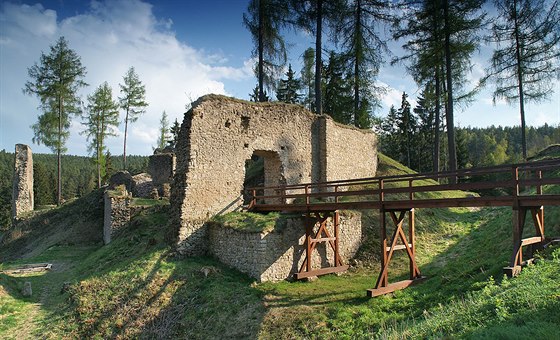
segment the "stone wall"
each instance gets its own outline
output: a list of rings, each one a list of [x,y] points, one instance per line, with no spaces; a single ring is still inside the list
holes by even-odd
[[[174,152],[162,152],[150,156],[148,164],[148,172],[152,179],[153,186],[157,188],[160,196],[169,198],[169,192],[168,187],[170,183],[172,183],[175,171],[176,165],[176,158]]]
[[[251,103],[215,95],[208,95],[197,100],[190,111],[185,114],[176,149],[176,171],[171,191],[171,221],[179,251],[188,255],[203,254],[207,249],[207,229],[204,224],[214,215],[234,210],[242,204],[241,193],[245,176],[245,161],[256,154],[264,158],[265,185],[297,184],[339,178],[356,178],[374,176],[376,169],[376,135],[370,131],[361,131],[334,124],[329,117],[315,115],[299,106],[281,103]],[[356,159],[368,159],[357,167]]]
[[[31,149],[28,145],[20,144],[15,144],[15,162],[13,182],[12,203],[12,218],[16,218],[26,212],[33,211],[34,207],[33,176],[33,162]]]
[[[131,213],[129,206],[131,198],[124,185],[112,190],[107,190],[104,195],[104,221],[103,236],[104,244],[109,244],[115,234],[130,221]]]
[[[330,119],[323,119],[324,123],[325,131],[322,135],[324,139],[323,145],[326,149],[324,162],[325,176],[322,180],[327,181],[343,180],[356,178],[371,177],[375,176],[377,168],[377,141],[372,141],[372,133],[367,130],[363,130],[353,127],[337,123]]]
[[[209,252],[223,263],[229,266],[247,274],[260,282],[282,280],[292,278],[298,271],[305,258],[305,226],[303,217],[295,217],[282,221],[281,225],[277,224],[276,228],[270,232],[249,232],[233,229],[214,222],[208,223]],[[361,214],[356,212],[345,212],[340,216],[339,237],[339,249],[342,260],[345,265],[354,256],[360,246],[362,237]],[[313,253],[312,264],[314,269],[334,265],[334,253],[329,245],[321,242]],[[332,219],[329,219],[328,229],[330,234],[334,235]]]

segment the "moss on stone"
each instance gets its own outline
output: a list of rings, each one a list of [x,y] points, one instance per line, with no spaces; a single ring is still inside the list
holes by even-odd
[[[107,190],[109,197],[114,198],[125,198],[129,196],[129,194],[124,184],[116,186],[114,189],[110,190]]]
[[[272,212],[267,214],[263,214],[247,212],[231,212],[226,214],[215,216],[211,222],[220,224],[224,227],[246,232],[256,233],[277,231],[286,226],[286,219],[295,218],[301,217],[301,215],[293,214],[283,214],[276,212]]]

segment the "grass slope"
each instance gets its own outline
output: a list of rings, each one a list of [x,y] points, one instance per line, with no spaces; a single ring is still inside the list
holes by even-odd
[[[542,259],[514,279],[502,279],[502,267],[507,264],[511,250],[511,209],[494,208],[473,211],[468,209],[419,209],[416,214],[418,263],[423,274],[429,277],[423,284],[376,299],[365,298],[365,290],[373,287],[379,270],[377,230],[378,214],[374,211],[363,214],[363,222],[366,227],[366,239],[351,270],[339,276],[327,275],[313,282],[288,282],[256,284],[248,277],[209,258],[179,258],[164,241],[169,206],[163,205],[146,209],[108,246],[61,242],[33,255],[25,262],[48,261],[57,264],[51,272],[24,277],[0,273],[0,338],[205,338],[261,338],[268,339],[291,338],[427,338],[431,337],[514,338],[526,337],[555,338],[560,321],[560,249],[551,247],[541,255]],[[408,263],[406,257],[399,254],[390,270],[390,282],[407,277]],[[548,235],[559,235],[560,211],[546,207],[545,217]],[[381,155],[379,169],[381,175],[390,175],[411,171]],[[20,293],[24,281],[32,281],[34,296],[24,299]],[[257,219],[235,215],[230,221]],[[4,261],[3,268],[23,260]],[[559,191],[556,186],[545,190]],[[68,225],[61,216],[61,225]]]

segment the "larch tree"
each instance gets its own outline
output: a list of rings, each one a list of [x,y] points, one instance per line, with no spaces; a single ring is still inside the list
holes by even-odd
[[[265,87],[274,91],[280,71],[285,64],[287,59],[286,45],[283,37],[280,32],[282,28],[286,25],[289,14],[289,8],[286,1],[282,0],[250,0],[246,13],[243,14],[243,23],[250,32],[255,46],[252,56],[257,57],[257,63],[255,72],[258,79],[258,101],[262,102],[266,101]]]
[[[457,161],[454,120],[454,109],[455,101],[460,99],[459,96],[455,97],[455,88],[460,89],[462,88],[466,74],[471,68],[471,55],[478,47],[480,39],[478,32],[482,27],[485,15],[480,13],[484,0],[443,0],[444,32],[445,80],[445,85],[447,101],[446,106],[446,119],[449,161],[449,170],[454,172],[457,168]],[[457,178],[450,178],[450,182],[455,182]],[[466,95],[471,96],[472,92]]]
[[[440,126],[439,117],[440,107],[444,107],[447,130],[448,162],[448,170],[456,170],[457,162],[454,129],[454,107],[457,103],[467,101],[474,95],[474,90],[465,90],[467,82],[465,77],[472,67],[471,58],[472,54],[478,47],[480,39],[478,32],[483,25],[484,15],[480,10],[484,0],[421,0],[410,2],[410,7],[404,11],[405,16],[398,20],[399,24],[395,26],[394,35],[396,39],[407,38],[407,42],[402,46],[409,54],[393,60],[393,62],[407,62],[407,68],[419,86],[424,86],[430,83],[434,86],[435,106],[434,143],[434,158],[433,171],[439,171],[439,132]]]
[[[32,127],[34,133],[33,142],[39,144],[43,144],[57,154],[57,204],[60,205],[62,201],[62,168],[61,163],[62,155],[67,151],[66,144],[69,134],[69,130],[71,123],[71,115],[79,115],[81,111],[81,100],[78,94],[79,89],[88,86],[85,81],[86,69],[81,63],[81,59],[76,52],[69,48],[67,40],[61,36],[55,44],[51,46],[49,54],[41,53],[40,62],[29,68],[28,73],[30,79],[26,82],[23,92],[30,95],[36,95],[40,101],[39,109],[43,112],[39,116],[37,121]]]
[[[82,133],[86,135],[88,143],[88,150],[92,155],[96,164],[97,170],[97,183],[99,189],[102,185],[102,178],[105,177],[105,162],[106,138],[110,136],[116,136],[115,130],[119,127],[119,103],[113,99],[112,88],[105,82],[97,88],[93,94],[88,96],[88,101],[87,110],[84,116],[84,124],[86,128]]]
[[[352,123],[353,109],[352,111],[353,96],[352,85],[349,79],[345,60],[345,56],[331,51],[329,54],[328,62],[323,70],[323,105],[324,113],[329,115],[337,122],[348,125]]]
[[[159,134],[157,142],[157,148],[161,150],[162,150],[167,146],[169,139],[170,141],[170,135],[169,137],[170,130],[168,117],[166,111],[163,111],[160,120]]]
[[[381,92],[381,88],[375,88],[374,84],[385,55],[389,52],[385,41],[378,31],[384,24],[389,23],[392,17],[391,12],[394,6],[387,1],[350,0],[339,14],[340,18],[336,23],[335,40],[340,44],[349,67],[352,71],[351,83],[353,91],[353,116],[352,123],[359,128],[370,128],[372,124],[370,113],[373,106],[378,102],[377,92]]]
[[[124,124],[125,124],[123,154],[123,169],[127,169],[126,149],[127,143],[128,125],[137,121],[140,116],[145,113],[145,110],[148,105],[145,98],[145,88],[134,68],[131,66],[123,77],[124,84],[119,84],[121,96],[117,99],[119,99],[120,108],[125,112]]]
[[[521,122],[521,139],[523,160],[527,160],[527,149],[525,103],[536,102],[546,99],[553,93],[554,79],[560,77],[560,1],[532,0],[496,0],[495,4],[498,11],[498,17],[493,22],[490,40],[498,45],[494,52],[486,75],[481,82],[491,81],[495,83],[495,90],[493,94],[494,103],[501,98],[510,104],[518,103]]]
[[[402,18],[396,18],[393,33],[395,39],[407,39],[403,46],[407,54],[393,59],[392,64],[404,62],[408,71],[419,86],[424,87],[429,84],[433,87],[434,119],[433,128],[432,171],[436,172],[440,170],[440,138],[439,134],[441,125],[440,119],[443,96],[444,59],[443,47],[442,0],[423,0],[416,2],[409,2],[409,8],[404,9]]]
[[[296,27],[303,29],[304,31],[311,32],[315,35],[315,89],[315,113],[319,114],[323,114],[322,105],[322,60],[323,42],[322,38],[324,29],[324,23],[333,28],[339,20],[338,14],[343,10],[345,4],[344,0],[292,0],[290,2],[294,18],[293,23]]]

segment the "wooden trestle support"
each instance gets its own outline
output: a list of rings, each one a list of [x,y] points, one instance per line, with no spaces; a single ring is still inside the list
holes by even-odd
[[[504,273],[510,277],[517,275],[521,270],[522,267],[533,260],[532,258],[534,250],[539,247],[543,247],[545,242],[544,227],[544,206],[524,207],[518,207],[513,208],[513,253],[510,262],[510,266],[504,268]],[[534,224],[536,236],[526,238],[522,238],[525,224],[526,217],[528,212],[530,212]],[[523,259],[523,247],[531,245],[530,258],[525,261]]]
[[[381,248],[381,269],[374,289],[370,289],[366,292],[368,297],[373,297],[393,292],[407,287],[425,279],[421,274],[415,259],[415,243],[414,208],[408,209],[388,209],[380,208],[380,214]],[[388,268],[395,250],[406,250],[410,263],[410,279],[389,284],[388,279]],[[387,239],[386,213],[390,215],[395,227],[390,241]],[[403,229],[403,224],[408,212],[408,240]],[[397,244],[400,239],[401,244]]]
[[[296,279],[300,279],[332,273],[341,272],[347,270],[349,266],[343,264],[340,254],[339,247],[339,227],[340,221],[338,211],[324,213],[316,212],[308,212],[305,219],[306,232],[305,243],[305,258],[298,272],[294,275]],[[329,267],[325,267],[317,269],[313,269],[312,262],[312,255],[318,243],[328,243],[334,252],[334,265]],[[333,222],[334,236],[332,236],[327,228],[327,224],[330,217],[332,217]],[[314,233],[314,227],[319,224],[318,230]]]

